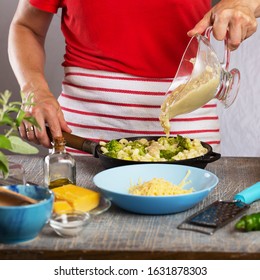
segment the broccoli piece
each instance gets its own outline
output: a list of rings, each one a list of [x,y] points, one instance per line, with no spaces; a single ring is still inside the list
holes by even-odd
[[[172,146],[175,145],[175,147],[178,143],[178,141],[177,137],[160,137],[158,140],[158,142],[164,146],[168,144],[168,145]]]
[[[132,149],[138,149],[139,151],[139,155],[143,156],[144,155],[146,154],[145,147],[146,146],[138,141],[134,141],[130,143],[128,144],[130,144]]]
[[[171,160],[175,160],[171,158],[176,155],[181,151],[184,149],[176,148],[178,149],[173,150],[175,151],[167,150],[160,150],[160,158],[165,158],[165,159],[170,161]]]
[[[186,138],[180,135],[175,136],[177,137],[160,137],[158,140],[159,143],[165,146],[166,143],[170,145],[168,146],[177,146],[181,148],[181,151],[185,149],[190,150],[192,148],[192,144],[190,139],[188,138]]]
[[[106,144],[105,147],[110,152],[118,152],[124,147],[119,141],[115,140],[112,140]]]
[[[180,135],[177,135],[176,139],[178,143],[178,147],[182,149],[181,151],[186,150],[190,150],[192,148],[192,144],[189,138],[185,138]]]
[[[160,158],[165,158],[166,160],[170,160],[175,154],[176,153],[169,150],[160,150]]]
[[[105,157],[106,156],[113,158],[117,158],[117,152],[113,151],[108,151],[110,152],[105,153]]]
[[[168,144],[172,146],[173,145],[174,145],[178,144],[178,140],[177,137],[171,137],[167,139]]]
[[[167,143],[168,141],[169,140],[165,137],[162,137],[158,138],[157,142],[162,145],[164,145],[166,141]]]

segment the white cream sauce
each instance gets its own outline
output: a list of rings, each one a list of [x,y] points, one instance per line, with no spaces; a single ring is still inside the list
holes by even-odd
[[[165,100],[161,106],[161,113],[159,118],[162,126],[167,136],[169,136],[170,132],[170,119],[174,118],[175,116],[191,112],[201,107],[214,98],[220,81],[220,73],[215,73],[211,67],[207,66],[204,72],[194,79],[190,80],[187,84],[181,84],[169,94],[167,96]]]

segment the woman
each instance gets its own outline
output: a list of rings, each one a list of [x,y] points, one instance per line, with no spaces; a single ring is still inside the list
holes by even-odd
[[[236,49],[243,40],[254,33],[257,25],[255,17],[259,14],[260,1],[224,0],[210,10],[210,0],[153,0],[149,1],[91,0],[74,1],[64,0],[20,0],[19,4],[10,28],[9,45],[10,61],[22,91],[28,94],[33,93],[35,105],[27,111],[36,118],[43,130],[37,129],[24,122],[20,129],[20,134],[24,138],[50,148],[50,141],[46,133],[45,124],[49,126],[53,137],[61,135],[62,130],[97,141],[141,135],[165,135],[159,121],[160,107],[188,42],[191,35],[204,32],[208,26],[213,25],[213,34],[218,40],[223,40],[228,32],[230,49]],[[63,64],[65,74],[60,97],[57,101],[49,89],[44,74],[44,41],[53,16],[60,9],[62,9],[61,27],[66,41],[66,51]],[[219,151],[220,141],[219,126],[215,101],[211,101],[201,108],[187,115],[182,115],[171,120],[172,126],[171,135],[181,134],[186,137],[197,138],[212,145],[215,151]]]

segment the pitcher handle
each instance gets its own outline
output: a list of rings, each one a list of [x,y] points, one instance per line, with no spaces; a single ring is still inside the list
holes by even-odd
[[[228,47],[228,40],[227,35],[224,40],[224,48],[223,59],[219,61],[221,65],[224,70],[228,71],[230,62],[230,51]],[[212,25],[205,30],[205,36],[208,40],[210,43],[210,37],[213,29]]]

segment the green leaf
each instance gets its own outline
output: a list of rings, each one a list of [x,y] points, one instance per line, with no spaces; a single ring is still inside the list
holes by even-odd
[[[9,172],[9,168],[8,161],[5,155],[0,151],[0,171],[2,171],[3,177],[6,178],[8,177]]]
[[[24,118],[26,113],[22,110],[20,110],[17,116],[16,121],[16,126],[19,127],[22,122]]]
[[[3,117],[0,121],[0,125],[10,125],[12,126],[14,121],[13,120],[10,116],[7,116],[9,115],[5,113],[4,112]]]
[[[22,103],[18,101],[13,101],[15,102],[10,102],[9,105],[13,107],[20,108],[22,104]]]
[[[14,112],[18,113],[20,109],[19,107],[12,107],[14,106],[11,107],[9,106],[6,111],[7,112],[9,113]]]
[[[24,117],[24,120],[26,120],[32,124],[40,130],[41,130],[41,128],[39,124],[38,123],[35,118],[30,116],[31,117]]]
[[[0,148],[10,150],[12,147],[10,140],[5,136],[4,135],[0,135]]]
[[[4,93],[1,93],[1,99],[3,100],[3,104],[7,104],[11,96],[11,92],[7,90],[5,90]]]
[[[40,151],[37,148],[28,143],[24,141],[20,138],[17,136],[10,136],[9,139],[11,143],[12,147],[10,151],[15,152],[13,153],[26,154],[36,154]]]

